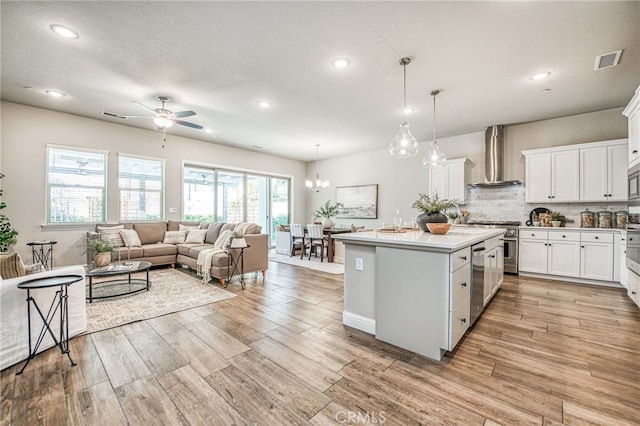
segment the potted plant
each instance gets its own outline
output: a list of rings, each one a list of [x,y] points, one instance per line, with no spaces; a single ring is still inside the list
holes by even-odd
[[[107,240],[98,237],[87,240],[87,247],[93,254],[93,260],[94,264],[98,267],[102,267],[108,265],[111,261],[111,252],[116,248],[115,244],[111,241]]]
[[[447,216],[442,213],[449,209],[458,208],[458,200],[439,199],[437,193],[432,196],[423,193],[419,193],[419,197],[412,205],[413,208],[422,212],[416,217],[416,221],[420,227],[425,232],[429,232],[426,224],[430,222],[443,223],[447,223]]]
[[[314,219],[322,218],[322,224],[324,228],[332,228],[333,224],[332,217],[335,217],[338,213],[340,208],[344,207],[342,203],[338,202],[332,204],[331,200],[327,200],[323,206],[314,211],[313,215]]]
[[[553,227],[558,227],[563,226],[566,220],[565,216],[558,212],[552,212],[552,223]]]
[[[17,242],[17,238],[18,232],[12,227],[8,217],[1,213],[0,214],[0,252],[5,252],[13,245]],[[0,202],[0,211],[7,207],[5,202]],[[0,179],[4,178],[4,174],[0,173]],[[0,188],[0,197],[2,197],[3,192]]]

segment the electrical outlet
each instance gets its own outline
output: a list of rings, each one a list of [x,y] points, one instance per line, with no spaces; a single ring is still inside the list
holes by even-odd
[[[363,271],[364,266],[363,263],[363,259],[361,258],[356,258],[356,262],[355,266],[356,270],[361,271]]]

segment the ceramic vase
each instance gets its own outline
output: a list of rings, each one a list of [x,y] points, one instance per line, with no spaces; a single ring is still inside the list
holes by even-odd
[[[416,217],[416,221],[420,228],[425,232],[430,232],[425,224],[429,223],[447,223],[448,219],[444,214],[440,213],[436,213],[432,214],[422,213]]]
[[[334,224],[334,223],[331,218],[323,218],[322,220],[322,224],[323,228],[328,229],[332,228]]]

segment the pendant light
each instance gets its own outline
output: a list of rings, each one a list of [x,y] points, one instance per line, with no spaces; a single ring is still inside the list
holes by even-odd
[[[418,143],[415,137],[411,133],[407,122],[406,115],[407,110],[406,105],[406,66],[411,62],[410,58],[402,58],[399,62],[403,67],[403,73],[404,77],[403,84],[403,108],[404,120],[400,127],[398,134],[394,137],[389,146],[389,151],[392,156],[398,158],[410,158],[415,156],[418,152]]]
[[[319,177],[318,166],[318,154],[319,144],[316,144],[316,168],[315,181],[306,180],[305,185],[308,189],[310,189],[316,192],[319,192],[324,189],[328,188],[330,184],[329,181],[321,181]]]
[[[445,165],[447,160],[445,153],[441,151],[438,145],[436,138],[436,96],[441,92],[438,90],[434,90],[430,93],[433,97],[433,139],[430,144],[427,152],[423,160],[423,166],[428,169],[433,168],[439,168]]]

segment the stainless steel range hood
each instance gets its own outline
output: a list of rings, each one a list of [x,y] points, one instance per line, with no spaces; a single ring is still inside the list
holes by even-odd
[[[504,170],[504,125],[494,125],[486,129],[485,134],[485,181],[469,184],[473,187],[492,187],[516,185],[522,184],[519,180],[504,180],[503,172]]]

